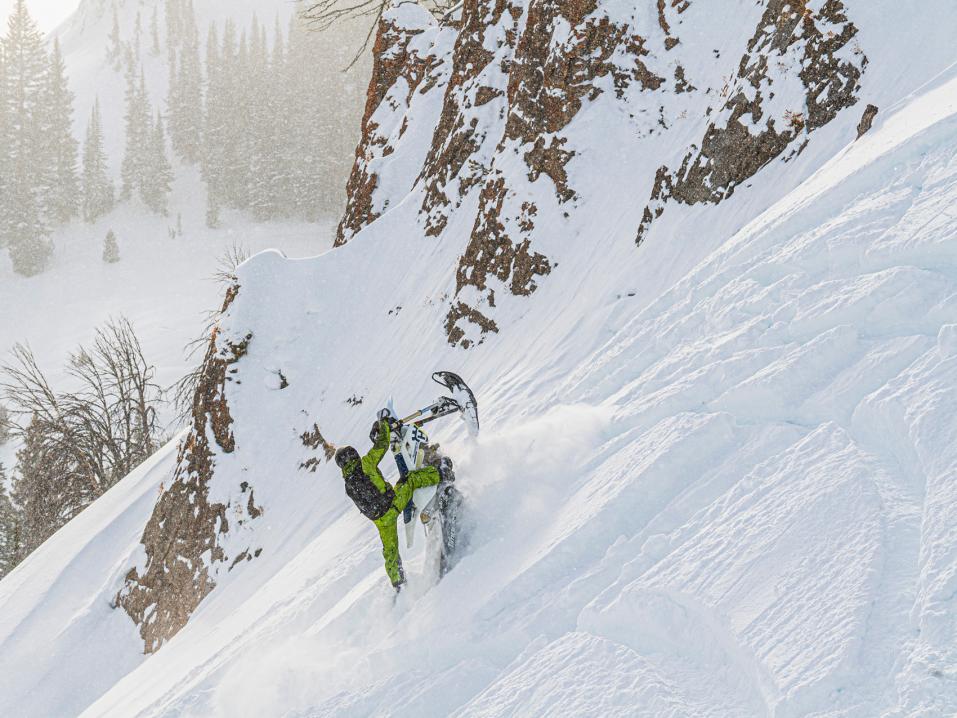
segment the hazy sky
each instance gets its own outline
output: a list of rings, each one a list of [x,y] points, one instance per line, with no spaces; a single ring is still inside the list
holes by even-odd
[[[28,9],[43,31],[48,32],[54,29],[75,10],[79,4],[79,0],[26,0]],[[0,32],[6,32],[6,22],[12,8],[16,4],[16,0],[0,0]]]

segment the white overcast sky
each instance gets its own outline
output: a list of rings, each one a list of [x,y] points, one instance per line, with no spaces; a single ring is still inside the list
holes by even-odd
[[[49,32],[54,29],[75,10],[79,4],[79,0],[25,0],[31,14],[44,32]],[[16,0],[0,0],[0,33],[6,33],[6,22],[12,9],[16,5]]]

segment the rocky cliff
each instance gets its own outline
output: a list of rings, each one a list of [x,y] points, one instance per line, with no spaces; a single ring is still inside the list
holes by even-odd
[[[245,355],[251,335],[234,342],[214,331],[207,350],[192,405],[192,425],[179,448],[175,473],[168,487],[164,488],[141,539],[146,553],[144,566],[131,568],[116,601],[138,625],[147,652],[153,652],[184,626],[193,610],[215,586],[215,576],[222,570],[229,570],[240,561],[252,559],[257,549],[248,546],[236,555],[229,555],[221,538],[230,532],[231,520],[237,528],[260,515],[252,487],[244,482],[229,499],[218,500],[209,495],[216,466],[216,454],[231,454],[237,445],[227,394],[227,384],[239,383],[237,362]],[[222,311],[226,311],[240,289],[234,285],[228,292]]]
[[[614,213],[613,243],[620,258],[646,251],[648,244],[682,241],[681,231],[663,221],[669,205],[712,207],[744,192],[765,167],[794,162],[814,141],[815,134],[858,104],[869,60],[858,42],[853,12],[840,1],[769,0],[713,3],[687,0],[466,0],[456,12],[437,18],[411,0],[390,5],[379,22],[362,136],[348,188],[349,200],[330,263],[369,282],[368,257],[358,262],[352,244],[387,241],[391,231],[415,236],[433,275],[453,277],[446,290],[406,286],[387,316],[394,317],[411,301],[434,326],[415,330],[425,336],[436,330],[447,349],[472,349],[505,332],[560,267],[571,272],[591,261],[592,231]],[[246,354],[258,341],[243,320],[230,323],[230,304],[242,287],[227,298],[224,326],[212,337],[194,404],[192,426],[181,447],[176,471],[143,534],[144,560],[129,571],[118,601],[138,625],[147,651],[154,651],[180,629],[224,574],[259,555],[264,546],[256,526],[270,506],[255,482],[268,470],[229,457],[256,430],[256,410],[247,387],[264,370],[270,391],[296,384],[295,372],[273,358],[248,364]],[[320,421],[315,407],[325,401],[361,403],[362,378],[337,376],[310,399],[287,391],[288,433],[299,441],[296,469],[315,471],[333,447],[318,428],[340,430],[328,409]],[[852,142],[860,114],[847,117],[836,131]],[[232,397],[246,394],[247,415],[235,416]],[[268,290],[264,284],[246,307],[246,318]],[[402,206],[401,224],[389,224],[388,213]],[[328,339],[341,346],[343,340],[326,327]]]
[[[765,0],[756,4],[729,2],[719,6],[686,0],[640,0],[632,4],[581,0],[466,0],[458,13],[436,20],[412,2],[400,3],[384,16],[376,39],[377,60],[363,135],[350,185],[350,201],[338,233],[343,244],[398,200],[420,202],[420,231],[425,236],[462,245],[454,294],[444,320],[448,342],[466,347],[499,329],[496,306],[510,297],[528,297],[567,253],[573,225],[587,227],[601,206],[597,200],[618,184],[619,176],[610,173],[595,183],[586,165],[597,161],[593,146],[608,129],[627,140],[623,153],[642,157],[628,173],[638,202],[646,186],[651,197],[633,229],[639,245],[669,202],[718,204],[772,161],[788,162],[808,144],[811,134],[857,103],[868,58],[856,40],[857,28],[841,0],[813,3],[802,0]],[[389,160],[411,127],[421,134],[402,163],[405,173],[396,178]],[[568,228],[565,241],[554,233],[556,225]],[[449,231],[449,218],[458,215],[454,231]]]

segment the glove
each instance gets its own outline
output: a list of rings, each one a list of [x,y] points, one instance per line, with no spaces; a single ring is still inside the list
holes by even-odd
[[[378,420],[373,423],[369,436],[372,443],[375,444],[379,436],[380,428],[380,423]]]

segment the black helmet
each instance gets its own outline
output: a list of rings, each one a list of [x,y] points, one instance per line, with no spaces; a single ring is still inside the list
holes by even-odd
[[[338,450],[335,455],[335,459],[337,466],[341,469],[343,468],[351,462],[360,459],[359,455],[355,448],[350,446],[346,446]]]

